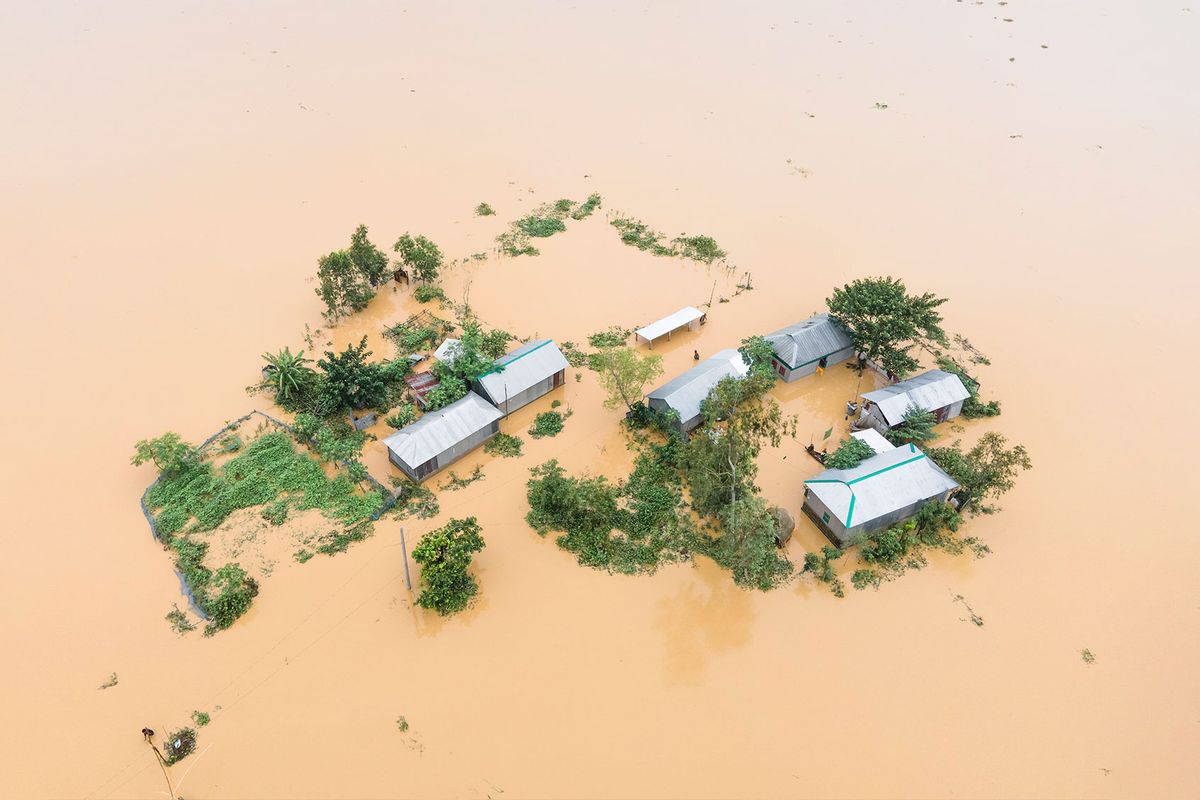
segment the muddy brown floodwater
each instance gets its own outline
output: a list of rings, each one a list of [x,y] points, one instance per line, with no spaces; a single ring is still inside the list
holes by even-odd
[[[0,563],[1,797],[163,798],[163,778],[137,731],[182,726],[194,709],[213,713],[196,753],[171,771],[186,798],[1193,797],[1200,793],[1199,550],[1193,517],[1195,370],[1200,142],[1200,10],[1176,3],[699,4],[37,3],[4,7],[0,221],[3,293],[4,548]],[[443,515],[477,515],[488,544],[476,562],[482,593],[472,610],[444,622],[414,609],[405,589],[395,520],[342,556],[278,564],[249,615],[215,638],[177,637],[162,618],[181,595],[167,556],[151,539],[136,500],[153,474],[127,464],[133,441],[173,429],[194,442],[264,401],[246,396],[264,351],[301,346],[304,326],[321,324],[312,281],[317,255],[343,245],[360,221],[385,246],[406,230],[432,236],[454,259],[488,249],[505,223],[541,202],[601,192],[605,210],[544,243],[540,258],[489,260],[451,271],[446,287],[494,326],[576,342],[606,325],[640,323],[716,294],[708,326],[660,347],[669,370],[820,309],[831,287],[858,276],[888,273],[949,298],[946,319],[994,360],[980,377],[1005,414],[946,438],[997,429],[1028,446],[1035,463],[995,516],[968,523],[995,551],[983,560],[944,557],[879,589],[836,598],[804,579],[769,594],[745,592],[705,560],[638,579],[588,571],[523,524],[528,467],[554,456],[570,469],[622,474],[630,457],[590,375],[561,393],[575,413],[560,437],[529,442],[521,460],[465,459],[459,473],[483,463],[486,479],[441,497]],[[801,424],[801,439],[763,456],[761,483],[769,500],[798,513],[802,479],[816,470],[801,445],[833,423],[857,379],[840,369],[776,391]],[[623,210],[664,231],[713,234],[756,288],[735,297],[729,275],[621,246],[604,215]],[[385,291],[367,311],[331,331],[336,346],[378,331],[413,309],[406,293]],[[822,540],[802,517],[788,552],[795,562]],[[520,432],[548,399],[504,423]],[[410,543],[438,521],[406,522]],[[969,624],[960,594],[986,625]],[[473,216],[486,200],[498,216]]]

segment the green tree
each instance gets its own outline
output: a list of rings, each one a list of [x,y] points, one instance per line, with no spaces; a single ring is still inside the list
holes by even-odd
[[[482,550],[485,544],[475,517],[452,519],[444,526],[427,533],[413,550],[413,559],[422,566],[420,579],[422,590],[416,601],[421,607],[437,611],[440,615],[448,615],[463,610],[478,591],[478,584],[468,571],[473,554]]]
[[[314,375],[313,370],[307,366],[309,359],[305,358],[303,351],[294,354],[286,347],[275,354],[266,353],[262,356],[267,363],[270,376],[268,380],[275,388],[277,397],[286,402],[299,393],[311,382]]]
[[[986,514],[994,513],[998,508],[988,503],[1012,489],[1019,472],[1032,468],[1032,462],[1025,447],[1021,445],[1007,446],[1007,439],[995,431],[984,434],[974,447],[964,453],[958,441],[947,447],[932,448],[926,453],[961,486],[957,494],[961,509]]]
[[[423,236],[414,237],[406,233],[397,240],[393,249],[398,253],[400,262],[413,273],[413,277],[424,283],[435,282],[443,262],[443,255],[435,243]]]
[[[795,417],[784,417],[779,406],[767,393],[773,384],[773,378],[752,371],[745,379],[723,378],[701,404],[702,424],[690,437],[682,451],[681,462],[691,492],[693,508],[702,515],[716,515],[726,505],[736,502],[739,497],[757,493],[754,479],[757,474],[757,457],[765,442],[777,447],[785,435],[795,435]]]
[[[388,256],[368,239],[368,228],[364,225],[359,225],[351,238],[351,245],[347,251],[354,265],[373,287],[377,287],[386,282],[389,271],[389,261]]]
[[[937,422],[935,414],[911,404],[905,410],[903,421],[886,432],[885,437],[895,445],[910,443],[922,444],[937,437],[933,430]]]
[[[861,440],[854,437],[849,437],[832,453],[824,460],[824,467],[831,469],[851,469],[858,466],[862,461],[875,455],[875,451],[867,444]]]
[[[211,619],[205,631],[206,635],[210,635],[216,631],[227,628],[250,608],[253,598],[258,594],[259,588],[257,582],[248,576],[238,563],[229,563],[217,570],[212,576],[210,587],[219,590],[216,595],[209,594],[202,606]]]
[[[745,361],[749,365],[751,370],[767,374],[774,380],[776,376],[772,363],[774,356],[774,347],[762,336],[752,336],[743,340],[739,349]]]
[[[330,414],[351,409],[360,409],[380,406],[387,398],[388,374],[383,364],[368,362],[366,358],[372,354],[367,348],[367,338],[364,334],[359,344],[349,346],[338,355],[326,350],[325,357],[317,362],[325,377],[320,406],[325,413]]]
[[[914,345],[945,344],[946,338],[941,326],[942,318],[936,309],[947,301],[932,294],[909,295],[902,281],[889,277],[859,279],[836,290],[827,302],[831,316],[847,329],[857,351],[900,377],[907,375],[920,365],[909,353]]]
[[[321,258],[318,263],[318,275],[319,285],[316,292],[326,305],[326,317],[335,322],[339,317],[359,311],[366,307],[375,294],[369,279],[355,264],[350,254],[345,250],[333,252]]]
[[[734,580],[740,586],[766,591],[776,587],[791,576],[794,568],[790,561],[780,554],[776,542],[776,522],[764,500],[760,496],[746,495],[723,507],[719,515],[722,527],[722,533],[716,548],[716,560],[730,569]]]
[[[135,453],[131,459],[133,465],[138,466],[149,461],[154,463],[161,475],[169,477],[177,474],[186,468],[198,462],[197,448],[183,440],[177,433],[168,432],[154,439],[138,441],[135,446]]]
[[[615,408],[622,404],[631,409],[643,398],[645,385],[663,373],[662,356],[655,354],[640,355],[635,349],[628,347],[606,347],[593,354],[590,359],[590,367],[598,373],[600,383],[609,395],[604,402],[606,408]]]
[[[436,365],[434,371],[438,373],[439,383],[426,396],[425,400],[427,412],[441,409],[465,397],[468,391],[467,383],[451,371],[442,372]]]

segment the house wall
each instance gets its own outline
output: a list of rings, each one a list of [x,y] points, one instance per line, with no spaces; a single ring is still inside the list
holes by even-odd
[[[859,430],[866,428],[873,428],[882,435],[886,434],[890,428],[878,405],[873,404],[870,410],[860,412],[860,416],[854,427]]]
[[[816,495],[809,491],[806,486],[803,507],[804,511],[831,541],[840,547],[846,545],[849,538],[845,528],[837,517]]]
[[[677,428],[681,435],[686,439],[689,432],[697,427],[702,420],[702,415],[698,414],[686,421],[682,420],[678,424]],[[672,410],[671,406],[664,400],[660,398],[649,398],[647,403],[650,408],[655,410],[664,412]]]
[[[776,358],[773,363],[776,373],[785,382],[789,383],[815,373],[819,359],[807,363],[790,370]],[[845,361],[854,356],[854,350],[852,346],[826,356],[829,367]]]
[[[433,471],[418,479],[416,469],[422,465],[408,465],[400,459],[389,448],[389,458],[392,463],[403,471],[411,480],[422,481],[446,468],[480,446],[493,436],[499,432],[499,420],[493,422],[488,426],[479,430],[436,456]]]
[[[847,533],[850,540],[894,526],[911,518],[917,514],[921,507],[933,500],[945,501],[951,492],[947,491],[916,502],[904,508],[848,529]]]
[[[505,414],[511,413],[525,406],[556,388],[555,375],[551,375],[542,381],[516,394],[509,395],[507,404],[502,396],[493,403]],[[473,387],[478,394],[489,401],[494,402],[476,383]],[[556,373],[559,386],[565,382],[565,369]]]

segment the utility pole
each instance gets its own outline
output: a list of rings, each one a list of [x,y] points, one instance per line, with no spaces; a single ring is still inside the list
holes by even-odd
[[[403,525],[400,529],[400,533],[402,548],[407,589],[411,592],[412,589],[408,561],[406,544],[405,539],[404,528]]]

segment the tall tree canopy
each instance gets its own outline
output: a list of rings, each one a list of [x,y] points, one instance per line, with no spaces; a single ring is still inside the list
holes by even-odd
[[[426,237],[419,235],[414,237],[406,233],[397,240],[393,249],[398,253],[400,262],[413,273],[413,277],[424,283],[435,282],[443,262],[443,256],[437,245]]]
[[[316,292],[326,306],[326,317],[332,321],[365,308],[375,294],[367,277],[356,265],[348,252],[343,250],[332,252],[318,260],[318,277],[319,285]]]
[[[961,486],[958,496],[961,508],[979,513],[993,513],[999,509],[989,503],[1013,488],[1018,472],[1032,468],[1032,462],[1024,446],[1018,445],[1007,447],[1007,439],[1002,435],[993,431],[984,434],[970,451],[963,452],[958,441],[951,446],[928,449],[927,454]]]
[[[377,287],[383,284],[387,280],[389,261],[388,256],[368,239],[368,228],[364,225],[359,225],[351,238],[351,244],[347,252],[356,268],[364,275],[372,286]]]
[[[662,356],[650,353],[641,356],[634,348],[620,346],[608,346],[590,356],[590,366],[598,374],[599,382],[608,394],[604,406],[610,409],[622,404],[631,409],[642,400],[646,384],[660,376],[663,371]]]
[[[413,550],[413,559],[422,566],[420,579],[422,590],[416,601],[420,606],[447,615],[463,610],[478,591],[478,584],[468,571],[473,554],[482,550],[485,544],[475,517],[452,519],[444,526],[427,533]]]
[[[909,295],[902,281],[889,277],[859,279],[838,289],[827,300],[830,315],[848,330],[856,350],[902,378],[917,368],[919,362],[908,353],[912,347],[921,344],[944,344],[947,338],[941,327],[942,318],[936,309],[947,301],[930,293],[919,295]]]

